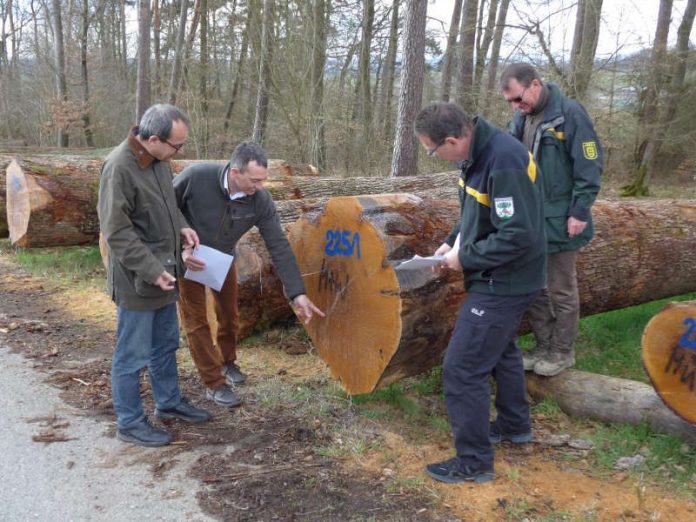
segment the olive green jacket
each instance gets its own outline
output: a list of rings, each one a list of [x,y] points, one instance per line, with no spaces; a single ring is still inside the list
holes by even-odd
[[[110,296],[118,306],[132,310],[153,310],[177,301],[178,290],[165,291],[153,284],[165,269],[177,278],[183,277],[183,267],[180,262],[181,250],[180,229],[188,226],[177,205],[173,187],[170,164],[153,158],[140,144],[136,137],[137,128],[133,128],[127,139],[112,151],[105,160],[101,173],[99,190],[98,211],[101,232],[108,247],[107,285]]]

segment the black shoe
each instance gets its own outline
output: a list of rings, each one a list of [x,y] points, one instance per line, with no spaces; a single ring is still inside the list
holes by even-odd
[[[182,398],[180,403],[175,407],[167,409],[155,409],[155,416],[159,419],[180,419],[189,422],[195,423],[207,421],[211,418],[211,414],[206,410],[192,406],[187,399]]]
[[[125,429],[117,429],[117,438],[122,441],[148,447],[156,447],[168,445],[171,441],[171,437],[169,433],[153,426],[149,422],[147,417],[137,425],[131,428]]]
[[[241,400],[227,384],[223,384],[214,389],[207,389],[206,394],[206,398],[213,401],[217,404],[223,406],[236,407],[242,404]]]
[[[222,373],[225,378],[227,384],[232,387],[246,383],[247,376],[241,372],[239,366],[234,363],[227,363],[222,369]]]
[[[450,483],[457,483],[471,481],[478,483],[483,483],[493,480],[494,476],[493,470],[483,470],[475,469],[467,465],[461,465],[459,458],[455,457],[446,461],[427,465],[426,470],[427,474],[432,478],[441,482]]]
[[[533,438],[531,431],[516,433],[511,433],[503,432],[498,427],[496,423],[492,422],[489,429],[489,439],[492,444],[497,444],[504,441],[508,441],[514,444],[523,444],[532,442]]]

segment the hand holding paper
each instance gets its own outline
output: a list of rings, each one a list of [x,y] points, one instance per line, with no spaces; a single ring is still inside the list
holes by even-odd
[[[201,245],[194,249],[192,254],[186,257],[187,266],[192,265],[184,275],[185,278],[200,283],[213,289],[219,292],[223,285],[233,261],[233,256],[204,245]]]

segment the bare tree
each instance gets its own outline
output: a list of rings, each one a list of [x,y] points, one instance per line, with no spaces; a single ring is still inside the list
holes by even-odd
[[[262,44],[258,79],[259,77],[257,95],[255,116],[252,134],[252,139],[259,144],[263,144],[267,125],[269,100],[270,63],[272,55],[273,10],[273,0],[263,0]]]
[[[176,102],[178,88],[180,80],[180,76],[186,29],[186,25],[188,5],[188,0],[180,0],[179,23],[177,33],[176,44],[169,85],[169,94],[168,98],[170,104],[175,104]]]
[[[490,57],[486,85],[484,91],[489,94],[481,100],[481,110],[485,113],[490,105],[491,93],[496,92],[496,83],[497,71],[503,34],[505,27],[508,9],[511,0],[502,0],[498,12]]]
[[[427,0],[410,0],[407,4],[405,23],[403,50],[403,61],[400,86],[395,139],[391,168],[391,176],[408,176],[417,174],[417,141],[413,132],[413,124],[422,103],[423,81],[424,71],[425,31],[427,7]]]
[[[646,91],[643,128],[644,140],[640,152],[640,161],[633,183],[623,188],[622,196],[640,196],[649,194],[649,186],[658,163],[658,154],[665,141],[668,128],[673,125],[679,102],[682,98],[686,73],[686,64],[689,53],[689,40],[696,15],[696,0],[689,0],[678,30],[677,46],[675,51],[676,57],[668,74],[664,75],[667,68],[666,59],[666,49],[672,5],[672,0],[661,0],[657,29],[651,62],[651,83]],[[661,95],[665,82],[663,75],[671,78],[666,97]],[[665,100],[660,107],[660,100]]]
[[[314,0],[312,7],[312,54],[311,77],[311,108],[309,150],[310,161],[322,170],[326,167],[326,152],[324,111],[324,70],[326,62],[327,30],[327,14],[330,9],[330,0]]]
[[[382,122],[383,136],[391,136],[392,118],[392,105],[396,64],[396,58],[398,45],[399,27],[399,7],[402,0],[394,0],[392,4],[392,9],[387,53],[385,58],[383,78],[378,103],[378,122]]]
[[[359,118],[362,123],[364,131],[364,143],[368,143],[370,131],[372,123],[372,110],[370,84],[370,70],[371,50],[374,18],[375,12],[374,0],[363,0],[363,9],[362,32],[358,70],[358,80],[356,86],[356,93],[357,109],[355,113]]]
[[[82,9],[82,22],[80,40],[80,48],[81,76],[83,92],[83,99],[82,118],[86,143],[90,147],[95,147],[89,112],[90,108],[89,80],[87,59],[89,24],[90,19],[89,8],[89,0],[83,0]]]
[[[68,101],[67,84],[65,70],[65,59],[61,5],[60,0],[52,0],[54,41],[54,59],[56,91],[58,103],[64,106]],[[58,120],[57,125],[57,140],[60,147],[69,147],[69,135],[64,122]],[[63,106],[59,111],[62,112]]]
[[[450,97],[451,85],[453,75],[454,63],[457,50],[457,36],[462,10],[462,0],[455,0],[454,8],[452,13],[442,71],[442,92],[441,96],[443,101],[449,101]]]
[[[136,121],[139,121],[144,112],[151,105],[150,82],[150,72],[149,68],[150,60],[150,0],[138,0],[138,55],[137,68],[136,91]]]
[[[473,93],[474,65],[474,60],[477,16],[478,10],[478,0],[465,0],[464,4],[460,30],[460,63],[461,65],[459,85],[457,90],[458,96],[457,95],[458,103],[468,112],[474,112],[475,105]]]
[[[576,16],[576,22],[573,45],[571,52],[571,72],[567,82],[572,95],[581,100],[585,98],[592,74],[600,30],[601,12],[603,0],[579,0]]]

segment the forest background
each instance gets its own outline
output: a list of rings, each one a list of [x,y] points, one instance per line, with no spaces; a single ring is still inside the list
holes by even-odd
[[[189,111],[193,128],[186,152],[188,158],[227,158],[236,142],[251,138],[263,143],[272,157],[316,165],[325,175],[403,176],[452,168],[423,157],[412,134],[412,122],[420,107],[433,100],[451,100],[503,127],[512,115],[498,88],[499,71],[511,61],[528,61],[540,69],[544,78],[559,83],[565,92],[581,101],[592,115],[606,152],[606,177],[625,184],[625,195],[645,195],[654,181],[680,174],[682,182],[693,184],[696,161],[695,55],[690,40],[696,8],[696,0],[651,0],[647,2],[587,0],[134,0],[0,0],[0,146],[104,148],[118,144],[146,107],[155,102],[172,102]]]

